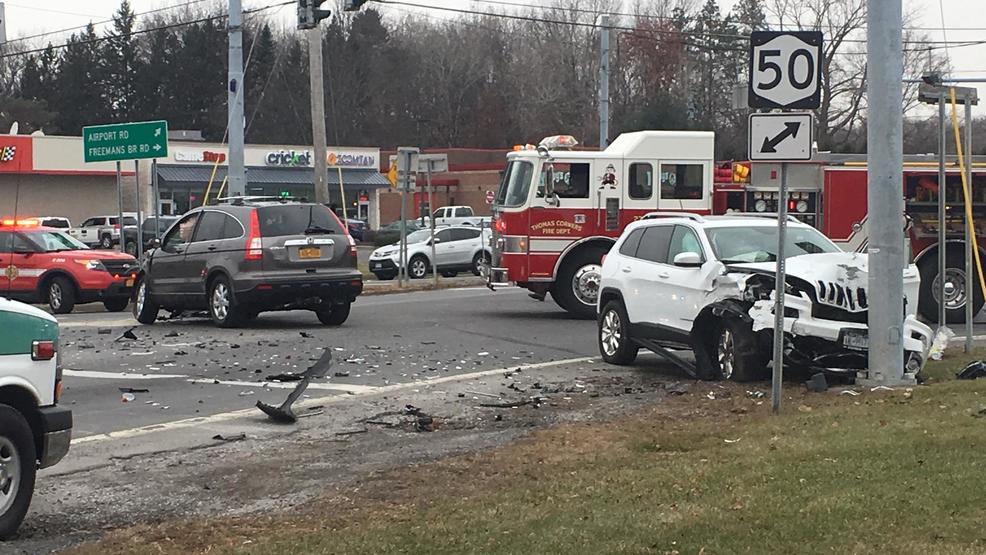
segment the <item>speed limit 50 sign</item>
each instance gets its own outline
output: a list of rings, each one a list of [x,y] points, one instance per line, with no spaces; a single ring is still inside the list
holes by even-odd
[[[750,108],[781,109],[817,109],[820,104],[821,61],[822,55],[822,33],[814,31],[755,31],[750,36],[750,71],[748,100]]]

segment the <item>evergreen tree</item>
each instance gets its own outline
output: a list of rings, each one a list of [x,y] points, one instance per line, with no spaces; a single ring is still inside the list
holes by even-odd
[[[55,80],[54,106],[58,112],[56,123],[57,131],[63,134],[81,135],[82,126],[106,123],[112,121],[111,110],[105,94],[105,82],[99,38],[95,32],[94,26],[90,23],[82,33],[72,35],[63,50]]]
[[[128,121],[139,119],[137,114],[138,80],[141,62],[137,39],[133,34],[136,18],[128,0],[123,0],[113,18],[113,27],[103,44],[102,53],[102,60],[106,89],[106,94],[111,110],[111,118],[115,121]]]
[[[247,119],[247,142],[266,142],[265,136],[269,136],[271,128],[277,125],[277,121],[270,118],[275,112],[269,109],[277,100],[272,96],[268,96],[269,87],[273,82],[276,69],[277,47],[270,26],[265,23],[255,39],[257,43],[252,48],[253,52],[246,73],[247,95],[245,101],[245,112]]]

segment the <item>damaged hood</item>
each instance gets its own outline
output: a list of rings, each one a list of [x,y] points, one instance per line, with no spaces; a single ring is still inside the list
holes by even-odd
[[[821,253],[802,255],[788,258],[786,262],[786,274],[806,281],[815,285],[820,281],[825,282],[834,282],[846,286],[857,288],[867,286],[868,268],[868,255],[858,253]],[[764,262],[762,263],[750,263],[728,264],[729,269],[743,269],[772,274],[776,272],[776,262]]]

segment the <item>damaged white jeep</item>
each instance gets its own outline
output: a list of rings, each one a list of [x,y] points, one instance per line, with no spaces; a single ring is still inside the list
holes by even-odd
[[[774,295],[777,240],[777,219],[751,216],[701,216],[684,213],[654,213],[628,226],[603,262],[598,305],[598,344],[604,361],[615,364],[632,364],[641,347],[654,351],[700,379],[760,380],[769,377],[768,364],[772,357]],[[813,227],[791,220],[786,234],[785,339],[785,363],[818,371],[855,375],[867,368],[868,335],[867,312],[867,255],[843,252]],[[920,280],[918,270],[912,265],[904,270],[905,314],[903,325],[903,347],[907,373],[916,374],[923,366],[932,342],[933,331],[915,318]],[[695,364],[675,354],[680,350],[693,350]]]

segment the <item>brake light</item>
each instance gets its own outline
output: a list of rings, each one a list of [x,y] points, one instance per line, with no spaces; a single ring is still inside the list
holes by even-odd
[[[358,266],[358,251],[356,243],[352,236],[346,235],[349,243],[349,249],[352,267],[357,268]]]
[[[37,340],[32,342],[32,360],[37,361],[45,361],[53,359],[56,354],[55,342],[49,340],[39,341]]]
[[[114,224],[113,227],[114,229],[119,230],[121,226],[120,226],[119,222],[118,224]]]
[[[245,256],[245,260],[262,260],[263,253],[262,244],[262,237],[260,231],[258,214],[256,208],[250,212],[250,227],[247,242],[247,250]]]

